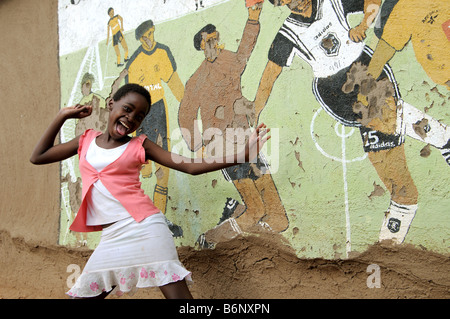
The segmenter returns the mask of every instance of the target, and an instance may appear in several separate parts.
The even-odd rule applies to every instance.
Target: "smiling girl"
[[[201,161],[188,158],[166,151],[143,135],[129,137],[140,125],[150,110],[151,100],[148,91],[136,84],[126,84],[117,91],[107,105],[110,112],[106,131],[102,133],[90,129],[66,143],[54,145],[55,138],[65,121],[70,118],[84,118],[91,114],[93,108],[89,105],[77,105],[61,109],[36,146],[29,160],[34,164],[46,164],[61,161],[77,154],[79,158],[79,167],[83,182],[82,195],[82,203],[70,230],[79,232],[102,231],[100,242],[89,259],[82,273],[75,284],[67,293],[70,297],[87,298],[91,297],[104,298],[117,286],[118,294],[145,287],[159,287],[166,298],[192,298],[186,282],[191,280],[191,273],[185,269],[179,260],[174,242],[163,215],[144,192],[139,181],[140,169],[149,159],[170,168],[193,175],[202,174],[252,160],[270,137],[265,125],[261,124],[252,134],[242,152],[213,160]]]

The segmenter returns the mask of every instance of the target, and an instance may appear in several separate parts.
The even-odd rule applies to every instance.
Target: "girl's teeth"
[[[129,129],[129,127],[121,121],[119,121],[122,125],[128,129]]]

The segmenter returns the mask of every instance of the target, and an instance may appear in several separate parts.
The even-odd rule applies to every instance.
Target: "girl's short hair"
[[[112,97],[114,101],[118,101],[119,100],[126,95],[131,92],[133,92],[137,93],[141,95],[145,98],[148,103],[149,106],[146,113],[147,114],[149,113],[151,104],[151,97],[148,91],[143,87],[138,84],[132,83],[128,83],[119,88]]]

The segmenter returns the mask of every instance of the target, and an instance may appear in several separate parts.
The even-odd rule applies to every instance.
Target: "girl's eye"
[[[123,106],[123,108],[126,112],[130,112],[132,110],[127,106]]]

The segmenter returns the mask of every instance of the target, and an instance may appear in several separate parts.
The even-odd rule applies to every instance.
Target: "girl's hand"
[[[271,137],[268,133],[271,129],[268,129],[264,123],[261,123],[255,130],[250,137],[247,143],[245,150],[245,156],[246,160],[250,162],[254,160],[257,156],[263,146]]]
[[[87,104],[83,105],[78,104],[76,105],[64,108],[60,110],[60,114],[66,119],[73,118],[81,119],[91,115],[92,113],[92,106],[91,104]]]
[[[49,126],[43,134],[32,153],[30,160],[33,164],[45,164],[52,163],[64,160],[72,156],[76,155],[79,147],[79,136],[67,142],[54,145],[55,138],[67,119],[72,118],[76,118],[80,119],[89,116],[92,112],[92,104],[80,105],[78,104],[74,106],[63,108],[59,111],[55,119],[51,122]]]

